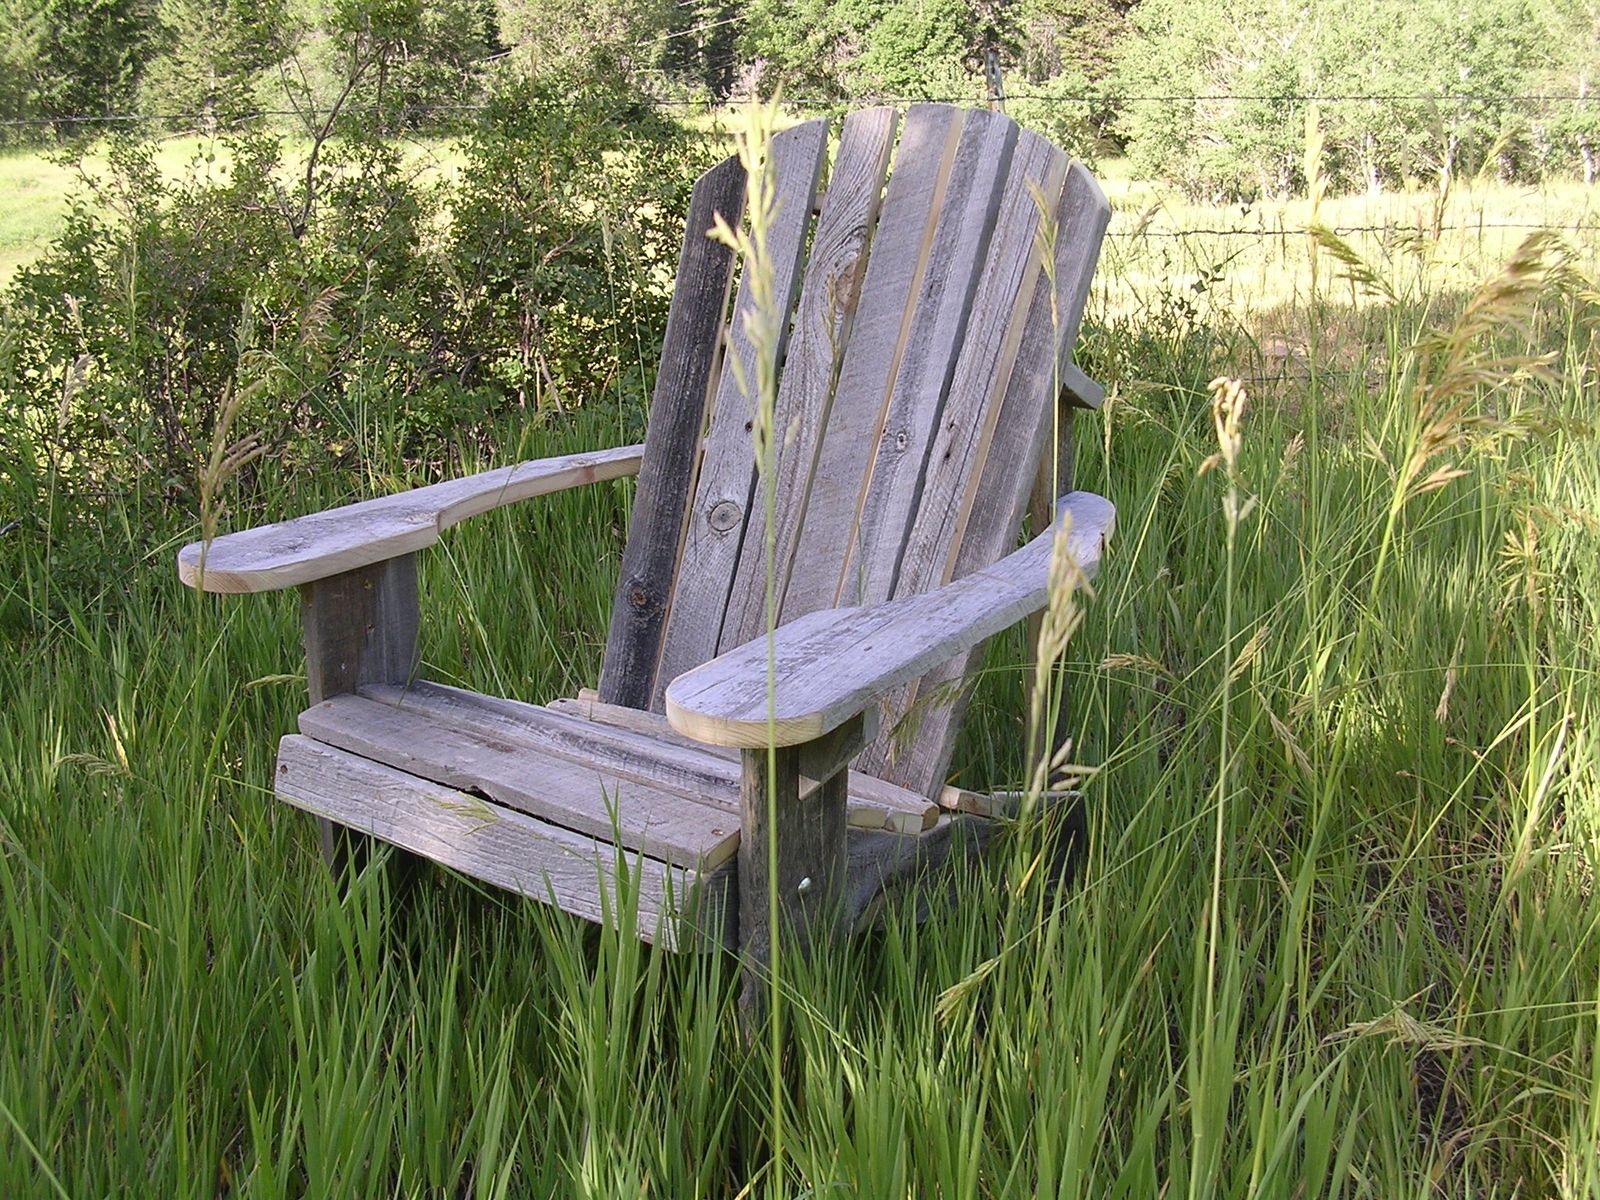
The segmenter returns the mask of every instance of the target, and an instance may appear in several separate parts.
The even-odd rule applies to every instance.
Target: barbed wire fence
[[[198,111],[81,113],[0,118],[0,135],[7,131],[53,130],[67,142],[100,132],[136,132],[156,138],[191,135],[219,139],[250,128],[286,122],[310,131],[333,117],[387,121],[390,136],[412,143],[437,168],[443,160],[430,149],[442,135],[427,132],[450,120],[481,118],[497,106],[474,101],[342,105],[336,109],[306,105],[255,106],[233,113]],[[1547,231],[1576,235],[1600,235],[1600,205],[1583,204],[1576,218],[1547,220],[1488,219],[1481,211],[1473,221],[1401,219],[1352,223],[1285,224],[1283,202],[1209,205],[1213,211],[1237,210],[1240,223],[1168,227],[1155,218],[1180,194],[1151,182],[1150,194],[1121,208],[1107,236],[1110,242],[1157,244],[1198,238],[1282,240],[1325,234],[1341,237],[1402,237],[1425,228],[1431,235]],[[1093,91],[1067,95],[1025,90],[1004,93],[1005,105],[1024,103],[1078,111],[1126,109],[1137,104],[1173,105],[1255,103],[1336,108],[1353,104],[1404,103],[1464,108],[1480,105],[1546,110],[1562,105],[1600,112],[1600,93],[1558,91],[1520,94],[1436,93],[1409,91],[1363,92],[1131,92]],[[611,104],[578,95],[528,98],[529,108],[584,110],[591,120],[621,121],[645,107],[679,119],[705,118],[702,136],[720,146],[737,116],[737,106],[717,106],[695,98],[635,97]],[[863,104],[949,103],[978,106],[984,99],[970,94],[929,96],[869,95],[848,100],[832,97],[783,98],[784,108],[799,116],[834,115]]]

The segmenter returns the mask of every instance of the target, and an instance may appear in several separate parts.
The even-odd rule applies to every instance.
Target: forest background
[[[1600,137],[1600,109],[1590,97],[1600,65],[1600,5],[1591,0],[1486,0],[1465,7],[1442,0],[1403,4],[1348,0],[858,0],[315,0],[0,0],[0,139],[44,143],[140,116],[172,128],[209,128],[261,114],[289,117],[333,106],[347,87],[354,38],[375,61],[358,82],[357,95],[395,128],[449,130],[493,96],[511,73],[562,79],[571,92],[622,81],[659,102],[714,102],[777,91],[809,104],[983,96],[986,59],[1000,66],[1016,114],[1084,155],[1126,152],[1137,175],[1173,181],[1192,196],[1218,199],[1283,194],[1302,185],[1300,137],[1309,97],[1337,97],[1324,122],[1325,167],[1334,188],[1371,190],[1491,164],[1503,181],[1578,174],[1593,183]]]

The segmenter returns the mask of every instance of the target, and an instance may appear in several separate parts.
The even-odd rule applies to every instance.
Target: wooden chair
[[[782,199],[770,240],[777,294],[793,312],[776,405],[776,713],[767,714],[766,533],[747,402],[723,357],[752,355],[745,336],[746,288],[728,311],[735,259],[705,235],[717,214],[740,221],[747,183],[737,159],[713,167],[695,185],[644,445],[535,461],[191,545],[178,555],[181,578],[214,593],[301,587],[310,705],[278,754],[277,796],[323,818],[596,921],[616,911],[620,875],[637,898],[639,934],[668,947],[734,944],[759,963],[767,949],[767,744],[775,741],[779,900],[803,939],[819,920],[857,924],[883,888],[945,855],[955,829],[980,826],[989,801],[943,786],[963,700],[956,687],[986,639],[1045,603],[1052,534],[1014,550],[1053,427],[1061,379],[1068,403],[1095,405],[1099,392],[1069,361],[1110,208],[1085,168],[1001,114],[931,104],[857,111],[847,118],[822,191],[830,127],[818,120],[779,133],[769,151]],[[540,706],[425,682],[418,677],[416,556],[456,522],[507,503],[637,472],[637,493],[597,692]],[[1114,512],[1102,498],[1076,492],[1062,499],[1079,565],[1092,575]]]

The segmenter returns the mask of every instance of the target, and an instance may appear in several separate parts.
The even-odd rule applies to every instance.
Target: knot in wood
[[[907,430],[902,429],[895,434],[894,444],[897,451],[903,451],[907,448],[909,441]]]
[[[732,500],[724,499],[713,505],[708,514],[708,522],[716,532],[728,532],[737,526],[742,516],[742,508]]]
[[[634,608],[642,610],[648,607],[650,602],[650,597],[647,591],[641,586],[634,586],[629,593],[629,601]]]

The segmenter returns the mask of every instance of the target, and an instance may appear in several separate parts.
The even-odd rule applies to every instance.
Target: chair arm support
[[[178,576],[191,587],[219,593],[263,592],[307,583],[404,555],[435,544],[443,530],[465,519],[523,499],[638,473],[643,447],[635,446],[534,460],[314,514],[186,545],[178,554]]]
[[[997,563],[930,592],[873,606],[817,611],[779,628],[773,638],[776,684],[775,721],[768,722],[768,640],[760,637],[679,676],[666,688],[666,713],[674,728],[705,743],[748,748],[795,745],[817,739],[866,710],[877,698],[1046,606],[1055,530],[1068,520],[1067,547],[1086,578],[1097,573],[1104,541],[1112,534],[1116,512],[1109,502],[1092,493],[1074,492],[1058,500],[1056,526]]]

